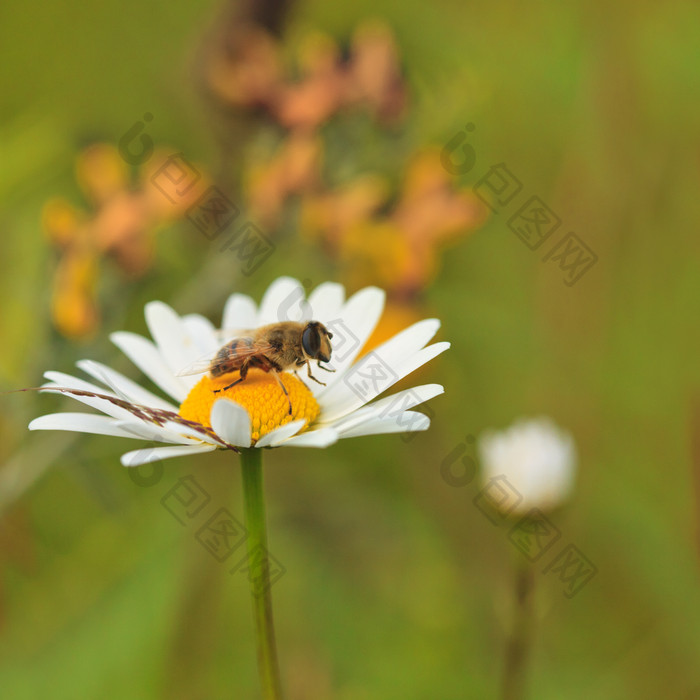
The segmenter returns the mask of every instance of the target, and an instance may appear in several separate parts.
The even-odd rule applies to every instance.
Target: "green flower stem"
[[[262,690],[263,700],[278,700],[282,699],[280,676],[276,648],[270,587],[270,574],[267,544],[265,505],[264,500],[262,466],[262,449],[248,448],[241,450],[241,458],[246,526],[248,530],[247,546],[249,573],[253,609],[257,638],[258,664]]]
[[[510,637],[507,644],[506,651],[503,692],[503,700],[520,700],[525,697],[527,664],[532,640],[533,601],[534,587],[534,570],[528,562],[518,551],[514,581],[514,619]]]

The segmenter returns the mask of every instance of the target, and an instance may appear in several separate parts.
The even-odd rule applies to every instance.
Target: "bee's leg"
[[[317,362],[318,367],[328,372],[334,372],[338,371],[336,369],[332,369],[324,366],[320,362]]]
[[[310,362],[307,360],[306,362],[308,374],[309,377],[321,385],[326,386],[326,383],[323,382],[319,380],[311,374],[311,369]]]
[[[225,391],[229,389],[243,381],[244,381],[244,377],[240,377],[240,378],[228,385],[219,389],[216,389],[212,391],[215,393],[219,393],[223,391]]]
[[[242,366],[240,371],[240,375],[239,379],[226,386],[222,388],[213,390],[215,394],[223,391],[227,390],[238,384],[246,379],[248,371],[248,364],[246,361]]]
[[[292,415],[292,409],[291,400],[289,396],[288,391],[281,379],[278,372],[273,370],[273,373],[278,383],[282,389],[284,393],[287,398],[289,406],[289,415]]]

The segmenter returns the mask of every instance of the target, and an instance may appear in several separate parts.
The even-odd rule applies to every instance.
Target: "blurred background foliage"
[[[700,470],[698,380],[700,261],[698,254],[700,121],[700,8],[692,3],[535,3],[379,2],[291,4],[285,18],[276,2],[203,7],[180,2],[28,3],[0,8],[2,167],[0,171],[0,389],[36,386],[46,368],[70,372],[75,361],[88,356],[140,378],[106,338],[115,329],[145,333],[143,303],[159,297],[182,313],[203,312],[218,321],[224,299],[235,289],[259,296],[273,278],[290,273],[310,286],[335,278],[353,289],[374,282],[388,288],[391,302],[383,333],[425,315],[438,315],[453,349],[421,372],[420,382],[443,382],[447,394],[433,402],[433,427],[408,442],[394,435],[345,441],[328,450],[273,451],[266,460],[271,550],[287,571],[274,588],[280,656],[289,699],[393,700],[497,697],[508,621],[514,547],[472,504],[478,482],[451,487],[440,474],[446,459],[460,445],[467,473],[474,466],[470,437],[524,415],[548,414],[575,434],[581,469],[572,506],[555,517],[565,540],[579,546],[599,569],[596,577],[570,601],[555,575],[538,575],[536,637],[530,677],[532,698],[700,698],[698,569]],[[118,439],[25,431],[30,418],[55,410],[76,410],[64,397],[5,395],[0,408],[0,686],[3,698],[257,698],[254,642],[246,579],[218,563],[195,539],[198,523],[180,524],[160,503],[181,477],[193,474],[217,506],[242,514],[237,467],[230,455],[173,460],[141,486],[117,462],[126,445]],[[146,172],[115,157],[118,140],[148,112],[147,131],[160,153],[180,152],[231,199],[272,241],[276,250],[253,275],[243,275],[241,261],[201,234],[182,213],[154,206]],[[490,214],[473,195],[472,185],[497,163],[505,163],[523,184],[522,197],[538,195],[560,216],[563,232],[577,231],[600,259],[575,285],[566,287],[557,265],[527,248],[506,225],[515,205]],[[441,148],[469,123],[476,160],[473,170],[453,178],[437,165]]]

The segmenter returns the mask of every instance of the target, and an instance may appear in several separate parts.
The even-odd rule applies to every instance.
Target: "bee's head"
[[[310,359],[317,360],[321,362],[328,363],[331,357],[331,349],[330,340],[334,336],[320,322],[312,321],[306,324],[302,334],[302,348],[305,355]]]

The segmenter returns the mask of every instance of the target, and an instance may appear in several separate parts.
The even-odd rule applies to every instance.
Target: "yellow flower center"
[[[206,374],[192,389],[179,408],[179,414],[184,418],[194,421],[211,428],[210,415],[213,403],[220,398],[231,399],[246,409],[250,417],[253,443],[257,441],[260,437],[293,420],[307,419],[307,428],[319,414],[320,408],[312,393],[304,383],[293,374],[283,373],[279,375],[289,394],[289,400],[273,375],[257,369],[251,369],[244,381],[228,389],[215,393],[215,389],[221,389],[239,378],[238,371],[215,379]],[[291,400],[292,414],[289,414],[289,404]]]

